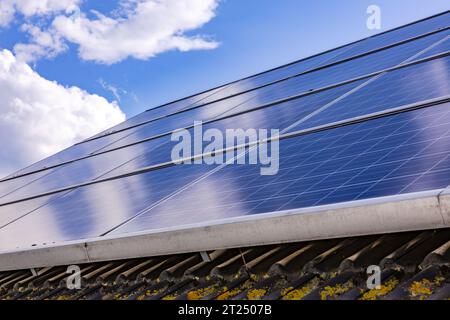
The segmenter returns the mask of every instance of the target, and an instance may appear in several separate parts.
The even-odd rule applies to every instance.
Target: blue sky
[[[0,176],[45,157],[147,109],[180,98],[329,49],[450,9],[448,0],[356,0],[334,1],[279,0],[76,0],[0,0],[0,136],[10,138],[0,140]],[[369,30],[366,25],[368,15],[366,11],[369,5],[378,5],[381,10],[381,30]]]
[[[147,60],[140,60],[129,58],[113,65],[106,65],[79,59],[75,45],[66,52],[54,58],[38,60],[33,67],[41,76],[68,86],[77,86],[90,92],[104,96],[110,100],[116,99],[112,93],[103,87],[101,83],[112,85],[120,90],[120,107],[128,117],[136,114],[148,108],[179,98],[331,48],[449,9],[448,1],[444,0],[382,0],[311,1],[301,0],[222,0],[216,10],[214,18],[193,33],[207,35],[221,44],[215,50],[195,50],[187,52],[171,51],[162,53]],[[19,18],[13,26],[0,30],[0,47],[11,49],[18,42],[26,39],[26,34],[17,31],[17,27],[21,22]],[[366,26],[366,8],[372,4],[378,5],[382,11],[382,27],[380,31],[368,30]],[[106,14],[116,7],[115,1],[90,0],[83,3],[82,10],[87,12],[92,9],[98,10]]]

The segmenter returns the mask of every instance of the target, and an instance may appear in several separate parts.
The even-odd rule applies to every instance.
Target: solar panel
[[[122,126],[132,127],[134,129],[122,131],[80,144],[66,150],[53,157],[28,168],[20,173],[24,173],[86,156],[97,151],[102,151],[133,143],[150,136],[169,132],[177,128],[192,125],[194,120],[211,120],[250,110],[259,106],[284,98],[318,89],[369,74],[395,66],[412,57],[412,61],[430,56],[429,52],[421,52],[437,42],[444,41],[441,45],[447,47],[431,48],[435,54],[440,53],[450,45],[450,41],[447,37],[450,31],[444,30],[437,33],[381,51],[307,74],[236,96],[184,112],[175,114],[169,117],[155,120],[141,127],[134,128],[135,121],[139,116],[131,119],[131,123],[125,122]]]
[[[402,41],[423,35],[444,28],[448,27],[448,20],[450,15],[446,13],[431,20],[425,20],[405,28],[401,28],[375,37],[362,40],[306,59],[284,66],[235,82],[223,87],[209,95],[205,100],[201,100],[202,103],[225,97],[234,94],[263,85],[288,77],[290,77],[302,72],[328,64],[329,64],[361,54]],[[171,109],[173,105],[169,104],[164,108]],[[179,104],[180,100],[174,103]]]
[[[257,168],[245,165],[237,169],[233,166],[228,166],[157,206],[113,232],[118,233],[144,230],[150,228],[160,228],[234,216],[249,215],[375,197],[447,187],[450,183],[450,103],[437,106],[386,117],[299,137],[283,140],[280,147],[281,153],[280,173],[273,176],[261,176]]]
[[[246,129],[251,128],[285,128],[290,127],[289,131],[293,131],[334,122],[383,110],[443,96],[450,94],[450,85],[447,75],[450,71],[449,56],[402,69],[396,70],[350,96],[336,103],[328,109],[321,112],[319,117],[313,117],[297,125],[294,124],[321,107],[325,106],[350,91],[361,85],[364,81],[358,81],[329,90],[241,115],[237,117],[228,118],[208,124],[204,129],[215,128],[224,131],[228,128],[235,127]],[[120,149],[110,153],[104,153],[96,157],[92,157],[68,164],[49,173],[40,172],[7,182],[0,186],[0,201],[4,202],[16,200],[31,194],[37,194],[99,178],[104,172],[108,177],[147,166],[170,161],[171,150],[175,144],[170,141],[170,135],[144,142],[144,145],[133,145],[128,149]],[[123,146],[135,142],[126,140],[117,145],[113,144],[111,148]],[[149,138],[144,135],[135,139]],[[348,108],[349,104],[359,108]],[[32,181],[44,174],[45,177]],[[136,160],[130,157],[130,154],[136,156]],[[16,184],[16,188],[11,187]]]
[[[94,179],[104,173],[108,176],[115,175],[148,166],[171,161],[171,151],[174,145],[169,135],[163,137],[96,156],[71,163],[47,172],[45,176],[33,182],[30,181],[42,176],[42,172],[5,182],[5,187],[0,189],[0,202],[12,201],[33,193],[44,192]],[[256,125],[261,125],[261,128],[268,128],[272,125],[291,124],[292,118],[304,116],[341,95],[358,84],[350,84],[338,88],[305,97],[287,106],[281,106],[282,113],[277,109],[268,108],[262,109],[253,114],[244,115],[238,118],[238,123],[235,118],[226,119],[204,128],[214,127],[225,130],[231,123],[238,124],[240,128],[250,128]],[[21,188],[15,191],[12,187],[13,183],[16,186],[22,184]],[[9,195],[1,194],[9,191]],[[284,114],[284,119],[279,118]],[[254,121],[259,118],[259,122]],[[135,161],[132,156],[136,157]]]
[[[157,132],[163,128],[167,130],[172,122],[179,126],[187,125],[194,119],[208,119],[220,117],[242,111],[248,110],[257,106],[279,99],[311,90],[321,88],[331,84],[335,84],[340,82],[398,65],[422,50],[427,48],[438,41],[445,39],[450,33],[449,29],[444,31],[421,38],[415,41],[409,42],[349,61],[295,77],[287,80],[257,89],[251,92],[246,92],[247,88],[240,82],[233,84],[232,87],[242,87],[236,92],[245,92],[245,93],[222,100],[201,101],[208,104],[200,109],[195,109],[189,112],[177,114],[172,117],[151,122],[142,129],[136,132],[136,134],[146,135],[148,130],[151,132]],[[427,52],[425,52],[414,59],[423,58],[431,55]],[[255,80],[251,77],[247,82]],[[445,42],[448,47],[450,40]],[[252,85],[251,88],[259,87],[256,85]]]
[[[321,112],[318,117],[313,117],[293,128],[292,130],[303,129],[376,112],[391,108],[399,107],[417,102],[440,97],[445,96],[450,94],[450,80],[448,76],[450,71],[450,56],[441,58],[414,65],[385,74],[380,78],[370,83],[365,87],[347,97],[343,100],[336,103],[331,107]]]
[[[53,201],[13,223],[1,228],[0,242],[4,249],[18,241],[14,235],[21,232],[20,245],[42,244],[50,239],[57,242],[96,237],[106,233],[130,218],[137,217],[115,230],[113,234],[169,227],[192,223],[246,215],[389,195],[412,191],[443,188],[450,184],[450,103],[380,118],[311,134],[281,140],[280,151],[280,172],[273,176],[261,176],[257,166],[227,166],[194,184],[203,175],[212,169],[209,165],[174,166],[141,174],[79,188],[67,193],[62,192],[53,196]],[[3,206],[1,210],[19,212],[15,205]],[[190,187],[180,192],[175,192],[190,183]],[[32,232],[37,224],[39,229]]]
[[[225,86],[214,89],[201,94],[195,95],[193,97],[182,99],[178,101],[152,109],[150,109],[131,118],[126,121],[119,124],[103,132],[98,134],[91,138],[96,138],[112,132],[117,132],[140,124],[148,120],[161,118],[170,114],[178,112],[187,108],[191,108],[203,103],[210,97],[215,97],[217,93],[222,91],[231,85],[225,85]]]
[[[450,59],[448,50],[450,46],[449,12],[278,68],[149,110],[119,125],[20,171],[0,182],[0,251],[23,249],[95,238],[124,236],[138,232],[155,232],[162,229],[185,227],[198,223],[211,224],[231,218],[263,216],[270,213],[335,204],[442,189],[450,185]],[[171,152],[175,144],[171,139],[171,131],[185,127],[192,135],[194,121],[204,121],[203,130],[214,129],[222,132],[230,128],[276,128],[281,130],[279,172],[274,175],[262,176],[258,165],[178,164],[171,162]],[[234,156],[245,154],[251,146],[225,152]]]

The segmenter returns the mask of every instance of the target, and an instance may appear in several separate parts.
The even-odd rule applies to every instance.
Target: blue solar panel
[[[17,200],[31,194],[42,193],[102,177],[109,177],[135,170],[143,167],[171,161],[171,150],[174,145],[169,136],[160,138],[81,160],[50,170],[45,173],[41,172],[12,180],[0,184],[0,203]],[[224,130],[232,125],[241,128],[251,128],[255,126],[259,128],[270,128],[274,126],[287,127],[296,119],[303,117],[340,96],[358,85],[357,82],[312,95],[306,96],[295,101],[285,103],[279,106],[262,109],[249,114],[245,114],[237,118],[230,118],[205,126],[205,130],[211,127]],[[7,191],[9,195],[4,195]]]
[[[113,232],[114,234],[173,226],[224,218],[321,205],[447,187],[450,183],[450,104],[443,105],[409,112],[282,141],[280,146],[281,158],[279,174],[272,176],[261,176],[257,167],[243,165],[239,168],[228,166],[157,206]]]
[[[231,117],[207,124],[203,125],[203,130],[214,129],[222,131],[224,134],[226,129],[231,128],[240,128],[245,130],[251,128],[284,128],[292,124],[295,120],[306,116],[312,112],[336,99],[357,86],[361,82],[356,82],[294,100],[257,110],[250,113],[245,113],[236,117]],[[170,154],[172,149],[177,142],[171,141],[170,136],[166,136],[156,139],[162,143],[160,145],[132,161],[107,174],[106,177],[116,175],[120,173],[128,172],[140,168],[165,162],[170,160]],[[193,135],[193,128],[188,131]],[[205,146],[209,142],[203,142]]]
[[[427,20],[383,34],[373,37],[321,54],[300,61],[289,65],[238,81],[230,85],[225,87],[201,101],[206,102],[221,98],[260,86],[275,81],[301,73],[311,69],[355,56],[373,50],[415,37],[450,26],[449,20],[450,14],[446,13],[431,20]]]
[[[240,112],[284,98],[303,93],[347,80],[398,65],[436,42],[444,38],[444,34],[436,34],[404,45],[380,52],[328,68],[294,78],[282,83],[267,87],[212,104],[204,108],[195,109],[150,123],[137,130],[126,137],[110,145],[106,149],[122,146],[156,135],[169,132],[180,127],[192,125],[194,121],[207,120]],[[426,54],[417,57],[422,59]]]
[[[142,174],[80,188],[68,193],[53,196],[53,200],[47,204],[13,223],[0,229],[0,249],[10,248],[13,243],[18,245],[11,235],[23,232],[19,245],[25,246],[51,241],[58,242],[98,236],[105,233],[141,212],[139,216],[113,232],[113,234],[175,226],[224,218],[257,214],[279,210],[298,208],[417,191],[442,188],[450,184],[450,103],[411,111],[341,127],[282,140],[280,146],[280,173],[272,176],[260,176],[259,166],[241,165],[229,165],[171,197],[176,191],[199,178],[217,166],[199,165],[180,165],[157,170]],[[21,203],[0,207],[3,212],[23,215],[32,206]],[[27,232],[39,225],[38,230]]]
[[[279,83],[211,104],[201,108],[195,109],[151,122],[144,126],[122,131],[80,144],[67,149],[47,159],[18,172],[22,174],[60,163],[87,156],[92,153],[115,148],[155,135],[167,132],[180,127],[191,125],[195,119],[204,121],[251,109],[257,106],[290,96],[336,83],[391,67],[395,66],[425,49],[437,41],[446,38],[450,31],[443,31],[438,33],[366,56],[307,74]],[[143,121],[142,117],[146,117],[154,111],[148,111],[127,121],[108,131],[120,130]],[[438,48],[434,48],[433,53],[440,52],[447,47],[450,40]],[[200,102],[205,102],[209,96],[205,93],[196,98]],[[417,56],[416,60],[432,55],[429,51]],[[226,88],[222,88],[210,93],[211,97],[220,92],[224,92]],[[239,81],[231,86],[239,86]],[[165,108],[155,109],[156,112]]]
[[[49,200],[54,197],[50,196],[45,197],[40,197],[31,201],[25,201],[17,203],[13,206],[0,206],[0,228],[5,226],[10,223],[11,223],[20,218],[25,214],[29,213],[38,208],[49,201]],[[14,242],[14,239],[9,240]]]
[[[302,60],[296,63],[251,77],[184,99],[169,104],[155,109],[150,110],[134,117],[102,133],[95,136],[96,137],[137,125],[141,123],[192,107],[211,102],[216,100],[225,98],[231,95],[250,90],[262,85],[288,77],[290,77],[302,72],[354,56],[401,41],[430,32],[438,30],[449,25],[447,15],[439,16],[432,24],[427,20],[421,22],[403,29],[403,28],[375,37],[366,39],[359,42],[318,55],[311,58]]]
[[[447,13],[432,20],[433,21],[426,20],[416,24],[387,33],[373,37],[365,39],[361,41],[303,61],[286,66],[264,74],[241,81],[235,85],[245,88],[251,88],[297,74],[305,71],[312,67],[316,67],[349,58],[382,47],[394,44],[394,43],[415,37],[450,26],[450,14]],[[240,92],[233,86],[226,89],[223,93],[227,91],[231,93]]]
[[[205,93],[195,95],[192,97],[179,100],[180,101],[173,102],[165,106],[157,107],[159,108],[150,109],[127,120],[103,132],[98,134],[93,137],[99,137],[112,132],[116,132],[125,129],[129,128],[142,123],[149,120],[163,117],[173,113],[178,112],[184,109],[194,107],[205,102],[209,97],[215,97],[217,93],[232,85],[225,85],[225,86],[205,92]]]
[[[450,34],[450,30],[442,33],[434,35],[397,47],[369,55],[308,74],[303,75],[278,84],[272,87],[266,88],[261,91],[260,96],[269,95],[274,100],[293,95],[313,89],[324,87],[331,84],[339,83],[344,81],[399,65],[411,57],[418,55],[413,61],[431,56],[429,52],[419,54],[422,50],[427,48],[437,41],[445,39]],[[248,110],[249,108],[247,104],[243,104],[223,114],[228,115],[236,112]],[[446,39],[445,45],[450,45],[450,39]],[[440,50],[444,48],[440,47],[432,49]]]
[[[205,129],[214,128],[224,131],[228,128],[276,128],[283,129],[290,127],[289,132],[321,125],[417,102],[450,94],[450,84],[447,76],[450,72],[450,57],[445,57],[390,72],[367,86],[337,102],[315,116],[296,126],[291,126],[318,109],[326,105],[362,84],[364,80],[359,81],[277,105],[252,112],[210,123],[204,126]],[[14,201],[31,194],[42,193],[106,176],[113,176],[144,167],[170,161],[171,150],[176,142],[170,142],[170,136],[166,136],[141,144],[135,145],[68,164],[46,173],[40,172],[0,184],[0,202]],[[123,146],[147,137],[143,136],[133,136],[131,140],[122,140],[112,145],[111,148]]]
[[[0,208],[1,214],[17,217],[26,216],[0,229],[0,250],[20,246],[28,246],[35,244],[50,243],[98,236],[131,217],[150,204],[154,203],[186,184],[197,176],[199,171],[211,169],[200,166],[175,166],[168,171],[158,170],[141,175],[80,188],[68,193],[63,192],[52,196],[53,200],[35,211],[26,215],[33,206],[41,205],[49,199],[37,199],[26,201],[26,204],[5,206]],[[20,239],[12,236],[12,229],[21,234]]]
[[[450,186],[450,105],[448,101],[450,82],[449,30],[448,13],[373,37],[267,72],[214,89],[150,110],[98,135],[96,139],[83,142],[20,171],[19,176],[0,182],[0,250],[4,250],[110,235],[211,222],[218,219],[255,215],[264,213],[443,188]],[[175,143],[170,140],[171,130],[189,126],[198,120],[209,121],[202,130],[217,129],[221,132],[231,128],[274,128],[290,133],[319,126],[324,128],[301,132],[280,141],[280,168],[277,175],[262,176],[258,165],[180,165],[158,166],[169,161]],[[415,110],[401,110],[355,121],[354,117],[364,116],[415,103]],[[417,63],[380,73],[384,69],[425,58]],[[265,86],[270,82],[293,76],[300,72],[304,74]],[[393,44],[397,45],[367,54],[363,53]],[[156,166],[151,171],[135,172],[149,166]],[[351,120],[338,126],[329,124]],[[97,181],[93,185],[78,185]],[[429,104],[430,99],[441,100]]]
[[[380,111],[434,98],[445,96],[450,94],[450,56],[411,66],[388,73],[384,75],[375,81],[324,111],[321,112],[317,117],[313,117],[307,121],[291,129],[294,130],[303,129]]]
[[[369,38],[364,41],[362,41],[360,45],[350,49],[346,54],[351,56],[357,54],[369,51],[381,46],[385,46],[400,41],[420,35],[424,34],[440,29],[448,27],[450,24],[450,13],[446,11],[446,13],[429,20],[425,20],[421,22],[395,30],[391,32],[385,33],[381,35]]]
[[[8,180],[0,183],[0,199],[5,195],[13,192],[17,189],[34,181],[47,174],[49,172],[39,172],[34,174],[26,176],[21,177],[16,179]]]
[[[426,54],[426,55],[431,56],[439,54],[450,51],[450,42],[447,38],[447,40],[437,45],[429,50]],[[448,38],[448,35],[449,37],[450,31],[445,31],[445,35],[446,33]]]

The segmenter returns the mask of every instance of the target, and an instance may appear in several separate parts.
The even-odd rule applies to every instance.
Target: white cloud
[[[19,13],[26,17],[36,16],[37,15],[42,16],[64,11],[64,12],[72,10],[78,6],[81,0],[0,0],[0,26],[5,26],[9,24],[13,19],[16,13]]]
[[[25,63],[18,61],[14,55],[8,50],[1,50],[0,56],[0,177],[31,163],[37,161],[77,142],[125,120],[125,116],[115,102],[111,103],[104,98],[84,91],[77,87],[65,87],[55,82],[47,80],[34,71]]]
[[[33,43],[29,43],[25,44],[22,43],[16,44],[14,48],[17,58],[22,61],[27,62],[34,61],[43,57],[52,58],[63,52],[68,48],[64,41],[61,37],[56,34],[42,31],[39,27],[28,24],[23,24],[21,27],[21,31],[28,32],[33,39]]]
[[[121,97],[122,95],[126,95],[128,92],[125,90],[116,86],[106,82],[103,78],[99,78],[101,79],[98,79],[98,82],[104,90],[108,91],[113,95],[115,99],[119,102],[121,101]]]
[[[122,0],[118,8],[108,16],[95,11],[91,11],[93,18],[82,12],[75,14],[57,14],[47,28],[43,30],[37,28],[27,27],[23,30],[29,32],[31,44],[19,44],[14,47],[15,51],[20,58],[25,61],[32,61],[44,57],[51,57],[65,50],[65,40],[78,46],[79,55],[82,59],[107,64],[113,64],[130,57],[145,60],[165,51],[174,50],[184,51],[216,48],[218,43],[201,35],[187,36],[186,32],[198,29],[214,17],[219,0]]]

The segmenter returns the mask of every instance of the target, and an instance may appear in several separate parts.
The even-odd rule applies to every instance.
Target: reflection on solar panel
[[[149,110],[113,128],[75,145],[16,173],[0,181],[0,252],[25,251],[33,247],[60,246],[72,241],[79,243],[173,230],[218,225],[251,217],[254,221],[285,212],[301,214],[301,208],[317,213],[331,205],[353,204],[370,199],[381,199],[433,191],[439,194],[450,185],[450,12],[445,13],[302,60]],[[270,137],[269,141],[279,141],[279,171],[273,175],[261,175],[260,166],[241,164],[179,164],[172,160],[171,153],[176,143],[170,138],[173,130],[185,128],[191,135],[196,132],[195,121],[203,121],[203,130],[210,129],[223,133],[228,129],[268,128],[280,130],[280,136]],[[202,155],[206,159],[219,155],[245,156],[255,146],[246,144]],[[251,245],[234,233],[235,240],[224,241],[224,246]],[[109,254],[102,252],[104,259],[127,257]],[[209,247],[198,241],[193,247],[205,250]],[[181,239],[175,251],[187,250]],[[260,241],[287,241],[268,236]],[[194,149],[193,159],[205,152],[201,149]],[[60,263],[67,263],[73,260],[61,258]],[[368,231],[350,229],[354,234]]]

